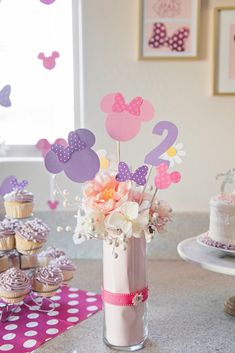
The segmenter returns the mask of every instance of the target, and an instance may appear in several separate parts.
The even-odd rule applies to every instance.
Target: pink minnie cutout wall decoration
[[[56,143],[51,146],[51,150],[46,154],[45,159],[45,165],[48,171],[53,174],[57,174],[63,171],[69,179],[75,182],[81,183],[90,180],[94,178],[100,167],[100,161],[98,156],[95,151],[91,148],[95,143],[95,136],[90,130],[86,129],[79,129],[69,133],[68,138],[68,144],[66,148],[63,145]]]
[[[56,51],[53,51],[51,55],[46,57],[44,53],[42,52],[41,51],[38,55],[38,59],[42,60],[43,61],[43,65],[46,69],[51,70],[55,67],[56,63],[56,59],[59,58],[60,54]]]
[[[128,141],[134,138],[140,131],[141,123],[152,120],[154,116],[154,109],[151,103],[141,97],[136,97],[132,99],[129,103],[126,102],[124,97],[122,93],[110,93],[103,98],[101,102],[101,109],[107,114],[105,126],[108,133],[110,137],[119,142]]]

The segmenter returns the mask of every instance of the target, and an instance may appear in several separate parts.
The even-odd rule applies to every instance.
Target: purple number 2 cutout
[[[163,141],[155,148],[149,153],[145,156],[145,160],[144,161],[145,163],[153,166],[157,166],[162,163],[166,163],[169,167],[169,161],[160,158],[160,156],[168,150],[175,142],[177,138],[178,134],[178,129],[174,123],[167,121],[161,121],[155,125],[152,132],[157,135],[162,135],[165,130],[167,130],[167,135]]]

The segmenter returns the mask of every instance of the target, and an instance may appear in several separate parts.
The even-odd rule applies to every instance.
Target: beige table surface
[[[235,353],[235,318],[226,315],[223,311],[223,302],[230,296],[235,295],[235,279],[231,276],[222,275],[206,271],[192,264],[181,261],[149,261],[149,284],[150,288],[149,311],[149,341],[142,353]],[[102,343],[102,311],[66,332],[46,343],[33,352],[38,353],[104,353],[113,352]],[[92,291],[99,291],[102,278],[102,269],[101,261],[91,260],[77,260],[78,271],[71,285]]]

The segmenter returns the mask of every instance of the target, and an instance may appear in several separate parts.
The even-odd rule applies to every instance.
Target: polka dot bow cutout
[[[54,311],[46,312],[38,311],[38,307],[32,301],[29,296],[26,300],[27,304],[31,307],[29,308],[24,305],[17,308],[13,314],[9,317],[8,321],[0,323],[0,352],[21,353],[25,353],[33,351],[45,342],[50,340],[59,335],[70,328],[79,323],[101,310],[102,306],[101,296],[94,293],[80,290],[79,289],[65,286],[58,290],[55,296],[51,298],[54,303],[49,305],[55,307]],[[45,330],[39,328],[44,326]]]

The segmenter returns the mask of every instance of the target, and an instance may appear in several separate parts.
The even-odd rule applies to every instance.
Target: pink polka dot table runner
[[[24,305],[18,307],[14,313],[12,313],[8,321],[4,323],[0,323],[0,352],[21,353],[25,353],[33,351],[45,342],[52,339],[68,329],[81,322],[101,310],[102,306],[101,296],[92,292],[88,292],[67,286],[64,286],[58,290],[55,296],[51,298],[53,301],[55,306],[55,310],[50,312],[42,312],[37,310],[38,308],[36,304],[28,297],[25,302],[31,306],[31,308],[29,308]],[[51,308],[53,304],[48,303],[44,305]]]

